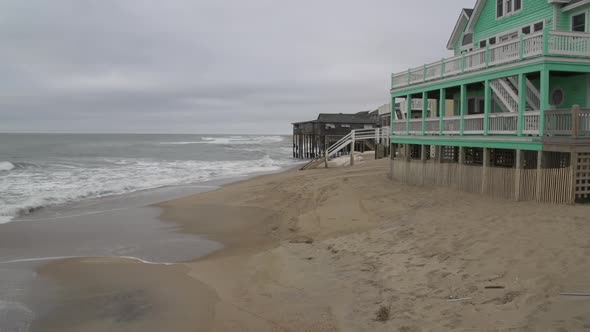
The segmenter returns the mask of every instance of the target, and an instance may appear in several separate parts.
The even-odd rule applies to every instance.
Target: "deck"
[[[518,39],[490,46],[457,56],[421,66],[401,73],[392,74],[391,81],[392,90],[408,87],[413,85],[436,81],[471,73],[506,64],[546,55],[551,56],[583,57],[590,58],[590,33],[557,31],[544,31],[522,36]]]

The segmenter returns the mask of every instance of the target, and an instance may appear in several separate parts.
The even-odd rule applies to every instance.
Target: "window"
[[[326,124],[325,127],[325,129],[335,129],[335,125],[333,124]]]
[[[496,43],[496,37],[493,37],[489,39],[489,44],[491,45],[495,45]]]
[[[496,8],[497,14],[497,18],[502,18],[502,17],[511,15],[522,10],[522,0],[496,0],[497,2]]]
[[[341,128],[349,128],[352,126],[349,124],[341,124]]]
[[[484,112],[485,106],[485,102],[483,98],[481,97],[472,97],[467,99],[467,113],[470,114],[483,114]]]
[[[463,46],[465,46],[473,43],[473,35],[472,33],[468,33],[463,36],[462,45]]]
[[[530,34],[531,32],[531,27],[529,26],[522,28],[522,33],[525,34]]]
[[[539,23],[534,24],[534,32],[537,32],[543,30],[544,24],[543,22],[539,22]]]
[[[503,17],[504,15],[504,8],[503,3],[504,5],[504,0],[497,0],[497,18]]]
[[[586,30],[585,26],[586,24],[586,12],[572,16],[572,31],[583,32],[587,31]]]
[[[485,40],[481,40],[479,46],[480,44],[480,48],[485,48],[487,45],[487,41]]]

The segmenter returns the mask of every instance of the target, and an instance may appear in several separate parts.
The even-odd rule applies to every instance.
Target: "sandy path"
[[[164,209],[163,218],[178,223],[183,231],[208,236],[225,244],[227,248],[204,259],[185,265],[189,276],[202,283],[214,294],[203,298],[199,311],[207,323],[194,331],[448,331],[525,330],[575,331],[590,328],[590,298],[560,297],[560,291],[590,292],[590,207],[553,206],[495,200],[441,188],[421,188],[392,183],[387,178],[388,160],[363,163],[352,168],[292,172],[262,177],[228,186],[219,191],[201,194],[161,204]],[[382,306],[391,308],[389,321],[377,322],[375,313]],[[161,283],[175,287],[175,282],[163,274]],[[449,297],[471,298],[461,302],[448,302]],[[119,278],[126,279],[129,274],[121,273]]]

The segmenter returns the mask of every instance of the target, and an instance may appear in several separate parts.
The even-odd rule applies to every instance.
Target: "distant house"
[[[376,128],[380,126],[380,119],[378,111],[366,111],[352,114],[338,113],[322,113],[318,115],[317,119],[313,120],[293,123],[293,157],[301,159],[314,158],[320,155],[324,151],[325,147],[337,141],[351,132],[351,130],[360,129]]]

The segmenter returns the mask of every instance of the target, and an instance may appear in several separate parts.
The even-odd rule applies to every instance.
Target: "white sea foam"
[[[279,162],[267,155],[257,160],[216,161],[181,161],[129,159],[121,160],[110,159],[107,164],[100,167],[60,167],[54,163],[49,169],[42,168],[23,168],[21,172],[9,172],[0,177],[0,187],[2,191],[0,198],[0,223],[10,222],[14,217],[27,215],[41,208],[79,201],[86,199],[117,195],[149,189],[186,184],[192,184],[214,179],[245,176],[252,173],[277,171],[290,162],[286,161]]]
[[[0,171],[9,171],[15,168],[15,165],[8,161],[0,161]]]

